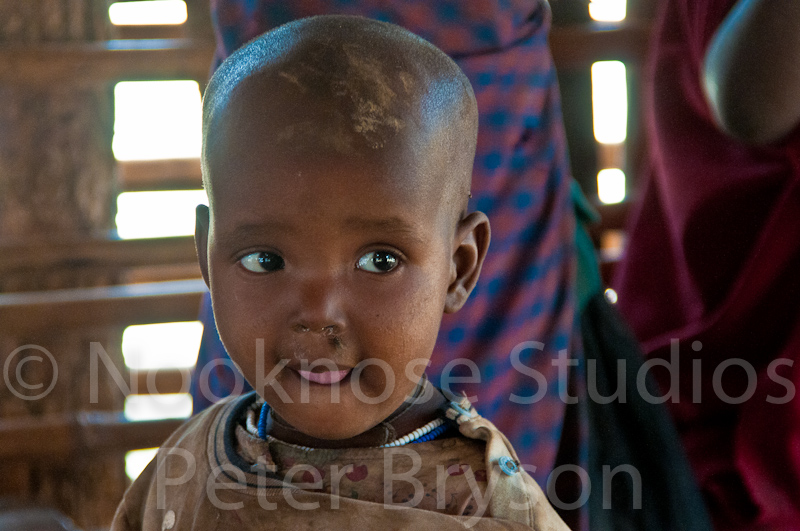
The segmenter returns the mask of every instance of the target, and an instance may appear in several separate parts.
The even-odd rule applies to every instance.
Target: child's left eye
[[[241,258],[240,262],[245,269],[255,273],[267,273],[277,271],[284,268],[284,260],[277,254],[269,252],[254,252],[256,253],[251,253]]]
[[[365,254],[358,260],[357,265],[358,268],[369,272],[378,273],[386,273],[391,271],[398,265],[399,261],[397,257],[391,253],[384,251],[374,251]]]

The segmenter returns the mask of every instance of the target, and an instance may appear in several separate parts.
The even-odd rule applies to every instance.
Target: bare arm
[[[722,130],[746,142],[757,144],[773,142],[788,134],[800,121],[800,0],[739,0],[718,29],[711,42],[705,57],[703,86],[718,124]]]

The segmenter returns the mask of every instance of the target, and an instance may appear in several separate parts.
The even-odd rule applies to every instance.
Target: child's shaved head
[[[205,95],[203,123],[203,171],[206,187],[213,202],[214,165],[210,163],[219,143],[233,129],[269,130],[269,140],[289,156],[327,156],[350,158],[368,157],[376,150],[402,151],[424,161],[427,183],[445,193],[441,198],[459,212],[463,212],[468,195],[477,130],[477,108],[470,84],[456,64],[436,47],[398,26],[359,17],[341,16],[323,16],[299,20],[282,26],[255,39],[227,59],[212,78]],[[227,151],[236,147],[225,141]]]
[[[196,239],[201,270],[210,289],[219,334],[233,361],[279,417],[309,439],[297,444],[317,446],[350,439],[386,420],[416,390],[434,347],[443,314],[460,309],[477,281],[490,239],[488,218],[480,212],[466,212],[477,131],[477,105],[467,78],[442,51],[399,27],[358,17],[324,16],[295,21],[257,38],[225,61],[210,82],[204,102],[203,172],[211,206],[198,206]],[[406,417],[426,422],[423,409]],[[342,392],[334,400],[331,385]]]

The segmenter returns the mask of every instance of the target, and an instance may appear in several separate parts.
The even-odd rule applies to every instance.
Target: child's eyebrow
[[[292,233],[294,230],[290,224],[277,221],[265,221],[260,223],[238,225],[224,234],[224,239],[232,241],[239,241],[243,240],[256,239],[272,232]]]
[[[384,218],[354,216],[346,219],[344,223],[345,228],[351,230],[368,230],[382,232],[399,233],[409,237],[418,242],[422,241],[416,227],[405,220],[395,216]]]
[[[405,220],[396,216],[392,216],[384,218],[374,217],[352,216],[345,219],[342,228],[346,230],[381,232],[400,234],[417,242],[423,242],[416,227]],[[290,224],[274,220],[266,220],[259,223],[245,224],[236,226],[223,236],[227,240],[236,241],[256,239],[272,232],[279,232],[290,235],[298,230]]]

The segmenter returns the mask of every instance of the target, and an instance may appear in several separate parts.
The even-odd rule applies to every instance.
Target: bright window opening
[[[175,81],[153,81],[119,82],[115,88],[115,121],[112,148],[117,160],[139,160],[193,158],[199,157],[201,144],[201,96],[197,81],[179,80]]]
[[[126,453],[125,460],[126,466],[125,464],[126,473],[130,480],[132,481],[136,479],[155,456],[157,452],[158,448],[152,448],[150,449],[135,450]]]
[[[621,169],[613,168],[611,169],[604,169],[599,172],[597,177],[598,195],[601,202],[608,204],[619,203],[625,199],[626,191],[626,175]]]
[[[616,144],[624,142],[627,134],[627,116],[628,106],[626,72],[625,65],[619,61],[601,61],[593,64],[591,68],[593,113],[594,134],[597,141],[601,143]]]
[[[122,349],[124,360],[128,368],[136,370],[142,370],[168,368],[189,368],[195,365],[200,345],[203,329],[202,323],[197,321],[128,326],[124,331],[122,338]]]
[[[125,399],[124,412],[125,418],[131,421],[136,421],[153,420],[175,418],[187,418],[191,416],[193,408],[191,395],[184,393],[178,393],[174,394],[130,395]]]
[[[108,9],[109,17],[113,25],[177,25],[185,23],[188,15],[186,3],[182,0],[144,0],[142,1],[130,1],[113,3]]]
[[[589,13],[592,19],[599,21],[615,22],[624,20],[626,17],[626,8],[627,0],[591,0],[589,7]]]
[[[117,207],[116,224],[119,237],[123,239],[150,238],[193,235],[195,228],[195,210],[197,205],[209,203],[204,189],[183,191],[135,192],[128,192],[120,194],[117,199]]]

